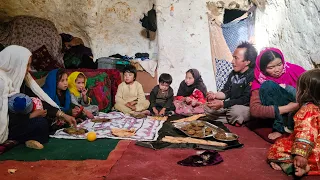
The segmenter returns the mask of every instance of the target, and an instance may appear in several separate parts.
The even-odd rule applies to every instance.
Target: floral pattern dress
[[[294,155],[302,156],[308,159],[308,164],[310,168],[308,175],[320,175],[320,111],[319,107],[311,103],[309,103],[302,106],[299,111],[295,114],[294,119],[295,124],[294,131],[289,137],[282,138],[276,141],[277,142],[270,147],[268,154],[268,162],[274,162],[280,165],[281,168],[288,174],[294,172],[293,167],[293,159]]]

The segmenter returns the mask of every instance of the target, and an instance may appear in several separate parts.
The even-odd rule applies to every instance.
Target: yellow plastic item
[[[87,135],[87,140],[91,142],[96,140],[97,139],[96,134],[95,132],[89,132]]]

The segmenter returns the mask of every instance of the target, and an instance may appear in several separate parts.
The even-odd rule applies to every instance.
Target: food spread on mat
[[[78,128],[71,127],[63,129],[63,133],[64,132],[71,135],[82,135],[88,132],[89,131],[83,128]]]
[[[203,138],[208,137],[213,135],[214,130],[219,129],[218,127],[207,122],[206,122],[198,120],[196,121],[188,122],[184,122],[174,123],[174,126],[178,129],[183,132],[187,135],[191,137],[199,138]]]
[[[107,118],[98,118],[90,120],[95,123],[99,123],[102,122],[100,123],[106,122],[110,122],[111,120]]]
[[[135,129],[124,129],[116,128],[112,128],[111,131],[113,135],[120,137],[130,137],[135,135]]]

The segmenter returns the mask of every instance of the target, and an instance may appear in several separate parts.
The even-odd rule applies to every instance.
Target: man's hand
[[[152,108],[155,115],[158,116],[159,115],[159,111],[155,108],[157,107],[154,107]]]
[[[218,110],[222,108],[223,108],[224,104],[222,100],[214,100],[212,101],[207,103],[207,106],[216,110]]]

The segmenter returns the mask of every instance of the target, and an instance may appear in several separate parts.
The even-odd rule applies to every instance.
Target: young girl
[[[72,114],[73,117],[77,117],[78,113],[79,115],[80,108],[77,107],[73,109],[71,107],[71,97],[70,93],[68,89],[68,76],[64,69],[56,69],[49,72],[46,78],[45,84],[41,87],[48,95],[60,108],[60,110],[67,114]],[[65,122],[58,118],[53,120],[54,122],[53,121],[54,126],[52,127],[53,131],[61,128],[65,126]]]
[[[88,90],[85,88],[87,80],[85,75],[83,73],[79,72],[74,72],[70,74],[68,78],[68,87],[71,94],[71,103],[74,105],[83,109],[83,113],[89,118],[94,118],[93,114],[97,115],[96,114],[100,111],[99,110],[98,106],[94,105],[90,105],[91,101],[91,98],[87,96],[87,94]]]
[[[294,174],[297,176],[302,176],[306,174],[313,175],[320,175],[320,168],[319,164],[320,152],[320,95],[319,91],[320,87],[320,69],[314,69],[309,71],[308,71],[301,75],[297,82],[297,102],[299,103],[300,107],[299,111],[295,114],[294,119],[295,124],[294,127],[294,132],[288,137],[279,139],[270,147],[268,155],[268,161],[274,170],[282,170],[288,174]]]
[[[149,105],[150,104],[148,100],[146,100],[144,92],[142,86],[139,82],[136,81],[136,70],[134,66],[127,66],[124,70],[124,82],[121,83],[118,87],[118,88],[115,99],[115,109],[127,114],[132,114],[130,115],[136,116],[140,114],[147,114],[150,112],[146,109],[148,109]]]
[[[204,113],[204,110],[203,105],[206,103],[205,96],[207,92],[207,89],[204,83],[198,70],[196,69],[189,69],[186,73],[186,75],[185,80],[181,82],[178,91],[176,99],[174,102],[174,104],[176,108],[176,113],[179,114],[186,115],[199,114]]]
[[[71,98],[70,93],[68,89],[68,76],[64,69],[56,69],[49,72],[46,78],[45,84],[41,87],[48,95],[60,108],[63,112],[68,113],[70,109]]]

